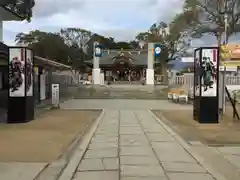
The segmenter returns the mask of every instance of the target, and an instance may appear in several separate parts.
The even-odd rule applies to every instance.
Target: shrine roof
[[[50,68],[48,67],[59,69],[63,69],[68,70],[72,69],[72,67],[58,62],[52,60],[37,56],[34,56],[34,64],[37,66],[42,67],[46,67]]]
[[[147,52],[136,52],[138,51],[130,52],[122,52],[116,51],[110,52],[111,51],[104,53],[103,57],[100,58],[100,65],[110,65],[115,63],[113,62],[117,59],[121,59],[121,58],[129,60],[134,65],[147,65],[147,62],[148,56]],[[87,62],[85,63],[92,64],[93,62],[93,60],[84,61]]]

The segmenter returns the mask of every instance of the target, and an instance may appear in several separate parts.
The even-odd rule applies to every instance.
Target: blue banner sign
[[[96,57],[102,57],[103,55],[103,49],[101,45],[95,45],[94,49],[95,53],[94,53]]]
[[[162,49],[162,48],[161,44],[154,44],[154,50],[153,48],[154,54],[155,57],[159,57],[161,53]]]

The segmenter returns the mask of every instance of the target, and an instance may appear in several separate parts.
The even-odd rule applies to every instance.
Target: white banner
[[[10,97],[24,97],[25,95],[25,73],[24,75],[25,67],[25,48],[9,48],[9,93]]]
[[[201,81],[202,85],[202,91],[201,89],[202,94],[200,95],[205,96],[217,96],[217,75],[218,77],[217,71],[218,73],[217,65],[218,53],[217,49],[202,49],[202,63],[201,61],[202,66],[201,67],[203,72]]]
[[[52,84],[52,105],[55,107],[59,107],[59,84]]]

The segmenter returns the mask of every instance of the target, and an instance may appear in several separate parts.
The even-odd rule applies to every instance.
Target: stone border
[[[72,155],[69,160],[68,164],[66,166],[62,171],[61,175],[56,179],[61,180],[70,180],[72,179],[81,160],[84,155],[91,140],[96,130],[104,116],[105,112],[103,109],[102,112],[95,122],[91,127],[87,133],[82,137],[82,140],[79,145],[74,151]]]
[[[35,180],[45,179],[52,180],[63,179],[65,180],[72,179],[72,177],[87,148],[90,141],[94,133],[102,119],[105,113],[103,109],[102,108],[102,112],[92,125],[88,128],[86,130],[83,134],[79,133],[69,145],[68,149],[55,161],[50,164],[47,164],[43,170],[33,179]]]
[[[156,121],[163,126],[164,129],[173,136],[176,140],[191,156],[203,167],[217,180],[227,180],[224,176],[219,173],[220,172],[215,171],[211,165],[205,162],[204,158],[195,152],[194,151],[188,143],[181,137],[176,133],[174,132],[172,128],[159,119],[152,111],[154,109],[150,109],[149,112]],[[162,119],[167,121],[167,120],[160,112],[160,115]]]

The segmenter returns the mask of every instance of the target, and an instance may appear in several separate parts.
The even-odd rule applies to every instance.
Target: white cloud
[[[175,14],[181,11],[182,7],[182,0],[36,0],[36,5],[34,8],[34,15],[32,21],[29,23],[25,21],[21,22],[4,22],[4,41],[8,44],[13,45],[16,34],[20,32],[28,32],[32,30],[39,29],[45,31],[55,32],[60,30],[60,28],[73,27],[84,28],[103,35],[113,37],[117,40],[130,40],[134,38],[137,32],[144,31],[148,29],[153,23],[159,20],[170,21]],[[216,44],[216,39],[211,36],[204,36],[203,38],[194,40],[192,44],[195,47]],[[230,37],[230,42],[240,42],[240,36],[236,36],[231,38]]]
[[[134,37],[137,32],[148,29],[150,25],[159,20],[169,21],[175,14],[181,10],[182,6],[182,0],[56,0],[36,0],[36,5],[34,8],[34,16],[31,23],[23,22],[5,22],[4,25],[5,33],[4,38],[5,42],[12,44],[16,34],[20,32],[26,32],[37,29],[48,31],[57,31],[61,28],[70,27],[77,27],[86,29],[109,36],[113,36],[118,40],[126,40]]]

